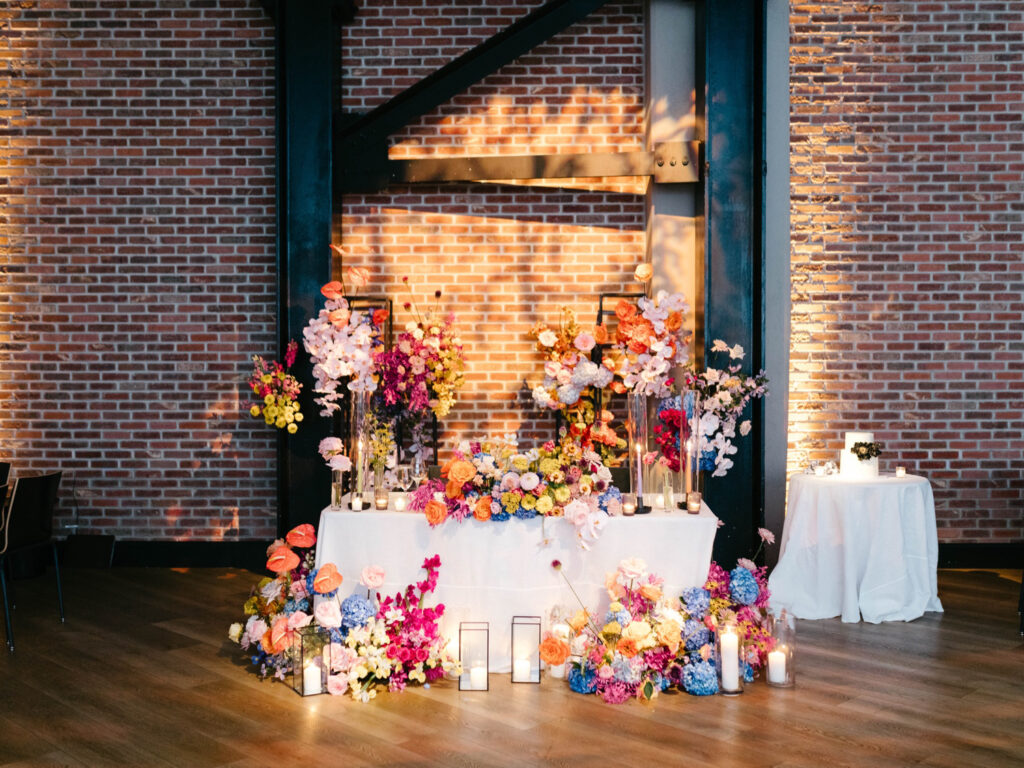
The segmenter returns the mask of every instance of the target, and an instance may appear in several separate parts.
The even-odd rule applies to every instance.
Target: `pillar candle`
[[[531,678],[531,672],[530,661],[527,659],[514,659],[513,666],[512,680],[515,682],[528,682]]]
[[[722,686],[724,691],[735,691],[739,689],[739,639],[737,633],[730,631],[721,633],[720,639],[722,671]]]
[[[487,687],[487,670],[485,666],[481,665],[474,665],[470,671],[470,681],[471,689],[476,690],[485,690]]]
[[[303,670],[303,696],[319,694],[322,692],[322,676],[320,666],[313,661],[307,664]]]
[[[773,650],[768,655],[768,683],[783,684],[786,682],[786,653],[782,650]]]
[[[396,511],[404,511],[407,507],[407,498],[403,495],[399,495],[395,500],[394,504]]]

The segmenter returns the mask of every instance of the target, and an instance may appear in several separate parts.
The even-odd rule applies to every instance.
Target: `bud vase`
[[[629,467],[631,491],[636,497],[636,511],[639,515],[650,511],[644,504],[644,456],[647,452],[647,399],[646,395],[630,392],[627,396],[627,428],[629,443]]]
[[[342,509],[342,498],[344,494],[343,481],[344,472],[335,468],[332,472],[331,493],[331,509],[336,511]]]
[[[371,393],[367,391],[357,391],[352,393],[352,406],[350,426],[350,454],[354,482],[351,497],[352,509],[362,509],[369,503],[366,497],[367,491],[371,437],[370,401]]]
[[[684,475],[684,489],[687,513],[696,514],[700,512],[703,493],[703,480],[700,468],[701,447],[700,430],[700,403],[696,392],[690,391],[681,400],[682,409],[681,418],[681,451],[680,455],[681,469]],[[689,402],[690,408],[686,407]]]
[[[385,466],[374,466],[374,505],[377,510],[387,510],[389,503],[389,490],[385,478]]]

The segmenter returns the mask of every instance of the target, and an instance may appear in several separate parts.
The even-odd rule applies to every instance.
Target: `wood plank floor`
[[[651,705],[611,706],[570,692],[564,682],[546,679],[539,686],[510,686],[506,676],[492,676],[489,693],[459,693],[451,682],[380,697],[367,705],[325,696],[302,699],[281,684],[259,683],[225,635],[257,575],[239,570],[116,569],[67,571],[65,578],[68,623],[58,624],[52,575],[16,583],[15,654],[0,653],[0,766],[181,766],[201,768],[312,765],[421,767],[466,766],[692,765],[795,768],[825,766],[964,768],[1024,765],[1024,646],[1016,628],[1020,572],[940,571],[940,595],[947,610],[907,624],[845,625],[837,620],[799,623],[798,687],[776,691],[759,682],[738,698],[663,695]]]

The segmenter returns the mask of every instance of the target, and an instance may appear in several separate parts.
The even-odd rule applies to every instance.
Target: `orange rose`
[[[441,477],[447,479],[449,475],[451,466],[454,462],[454,459],[442,465],[440,472]]]
[[[281,546],[275,550],[268,560],[266,566],[268,570],[278,573],[291,570],[299,565],[299,557],[287,546]]]
[[[446,485],[445,492],[446,496],[451,499],[461,498],[463,485],[462,484],[450,479]]]
[[[609,335],[605,325],[602,324],[595,327],[593,334],[596,344],[601,345],[609,343]]]
[[[568,657],[570,648],[567,642],[549,634],[540,645],[539,649],[540,657],[543,661],[550,665],[556,666],[564,663]]]
[[[656,631],[656,635],[658,642],[665,646],[674,654],[678,651],[679,646],[681,642],[681,633],[682,627],[674,621],[664,621],[657,626]]]
[[[666,329],[670,332],[674,332],[678,330],[682,327],[683,320],[681,312],[676,311],[669,314],[665,322]]]
[[[623,637],[619,640],[616,646],[616,650],[623,656],[627,658],[633,658],[640,652],[635,639]]]
[[[444,503],[435,499],[430,499],[424,507],[424,513],[428,522],[432,527],[444,522],[447,516],[447,508]]]
[[[482,521],[486,521],[490,519],[492,513],[491,506],[492,501],[491,496],[482,496],[477,501],[474,507],[474,512],[473,512],[475,519]]]
[[[476,470],[472,463],[464,460],[458,460],[451,463],[449,470],[449,479],[453,480],[461,485],[471,481],[476,476]]]
[[[615,313],[618,318],[622,321],[627,320],[633,317],[637,314],[637,310],[636,306],[625,299],[620,299],[616,306]]]
[[[313,586],[315,593],[324,594],[332,592],[340,585],[343,579],[342,575],[337,571],[336,566],[332,563],[327,563],[318,570],[317,575],[314,579]]]
[[[343,298],[343,285],[338,281],[332,281],[322,286],[321,291],[325,298],[332,300],[337,300]]]
[[[641,595],[651,601],[654,602],[658,601],[662,595],[662,590],[657,586],[650,584],[644,584],[640,589]]]
[[[289,544],[295,547],[306,548],[313,546],[316,541],[315,532],[312,524],[303,524],[294,528],[287,534],[286,539]]]

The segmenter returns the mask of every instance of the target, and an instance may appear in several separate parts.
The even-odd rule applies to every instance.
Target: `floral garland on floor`
[[[549,665],[570,661],[568,684],[575,693],[600,695],[606,703],[622,703],[633,698],[648,701],[674,685],[695,696],[718,693],[714,638],[717,627],[727,620],[735,620],[746,642],[747,656],[742,660],[745,680],[751,683],[757,670],[763,666],[772,645],[768,623],[769,594],[765,570],[744,559],[731,573],[712,563],[705,586],[688,589],[677,599],[664,595],[662,578],[648,572],[643,560],[634,558],[621,561],[616,571],[606,575],[606,588],[610,603],[600,622],[594,620],[599,614],[583,608],[569,622],[573,635],[566,644],[550,636],[541,645],[541,655]],[[561,573],[561,563],[556,560],[551,565]]]
[[[458,662],[446,651],[447,641],[441,636],[438,623],[444,612],[444,605],[425,606],[426,598],[435,589],[441,562],[438,556],[423,560],[426,578],[392,597],[369,599],[370,591],[384,584],[384,570],[374,566],[363,568],[360,583],[367,588],[367,597],[358,591],[340,600],[339,589],[344,579],[332,562],[315,569],[315,533],[311,525],[303,524],[290,531],[284,540],[275,540],[268,549],[267,569],[277,575],[260,579],[242,608],[247,618],[231,625],[227,636],[248,654],[261,679],[272,678],[283,682],[297,660],[293,646],[297,630],[315,623],[330,633],[327,687],[330,694],[339,695],[349,692],[355,700],[368,701],[376,696],[378,689],[400,692],[410,683],[427,683],[458,672]]]

